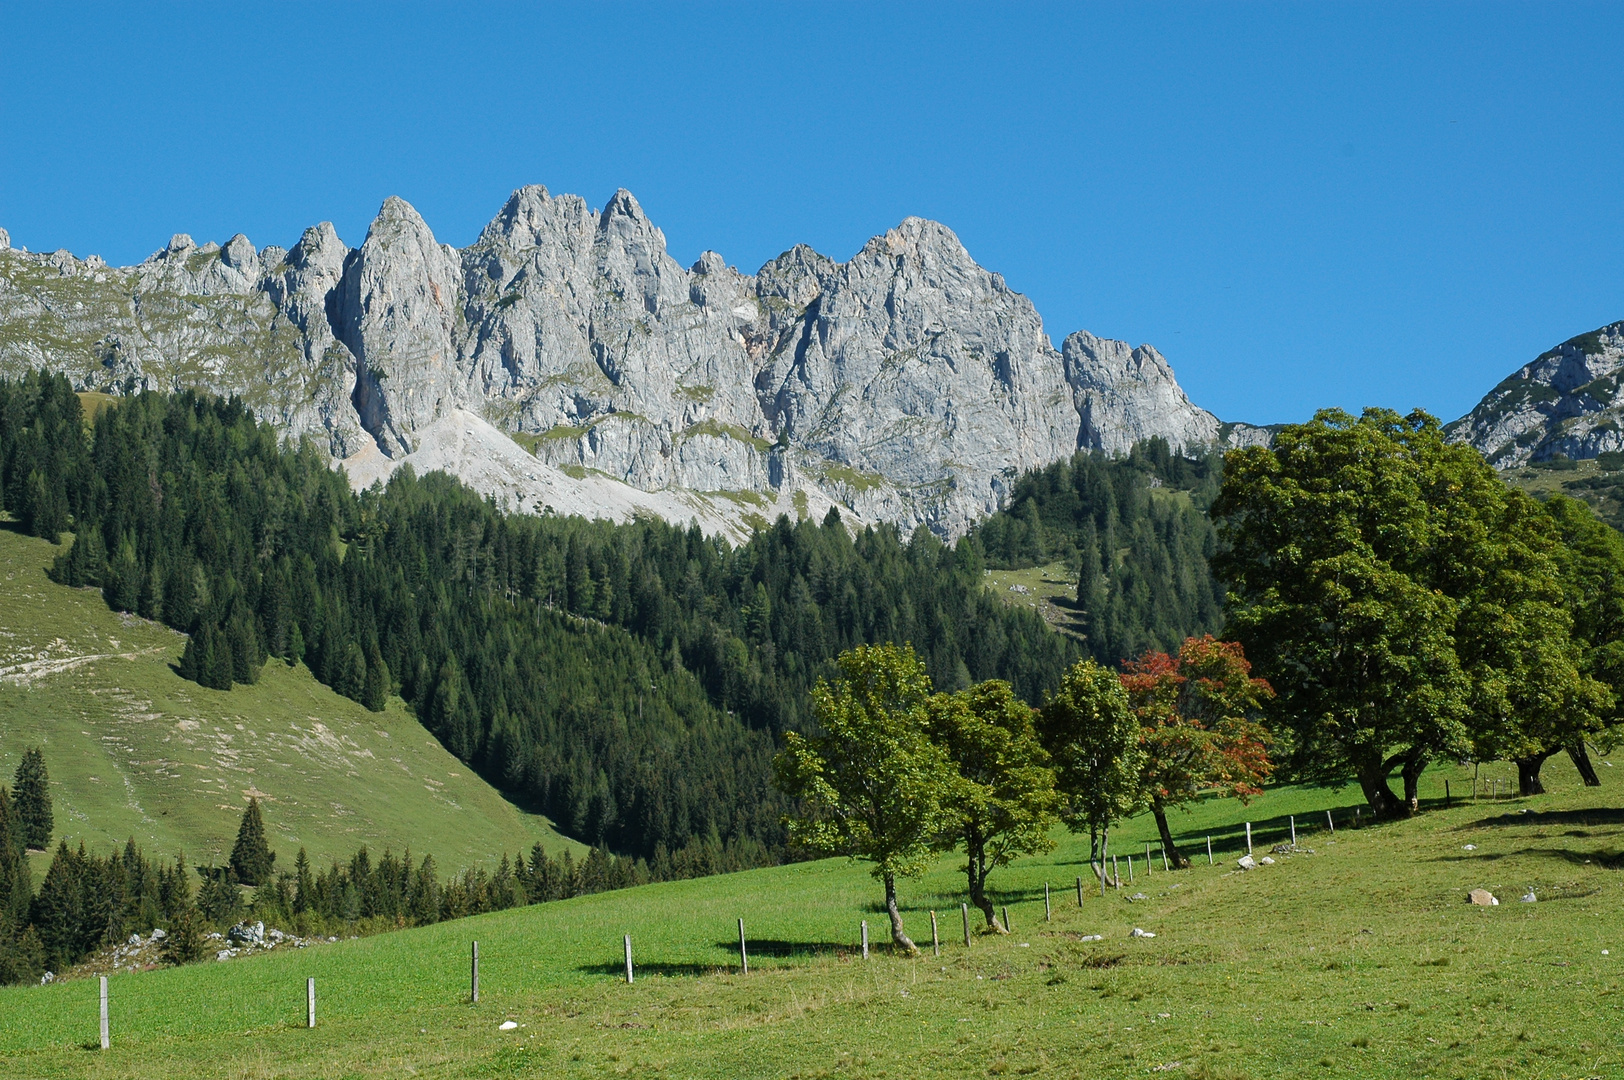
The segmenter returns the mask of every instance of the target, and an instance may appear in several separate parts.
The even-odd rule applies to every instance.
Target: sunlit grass
[[[999,871],[996,902],[1009,904],[1014,934],[960,941],[961,878],[951,857],[902,891],[909,931],[925,946],[922,957],[858,956],[859,920],[868,919],[875,942],[885,939],[878,889],[863,866],[827,861],[610,893],[286,954],[113,978],[114,1050],[85,1049],[95,1039],[96,984],[83,982],[0,991],[0,1073],[23,1076],[552,1076],[556,1075],[803,1076],[1128,1075],[1172,1064],[1184,1076],[1582,1076],[1612,1074],[1622,1065],[1612,956],[1624,945],[1617,871],[1621,820],[1611,788],[1580,789],[1566,761],[1550,762],[1547,797],[1473,804],[1469,798],[1398,825],[1349,830],[1353,790],[1277,788],[1247,807],[1212,800],[1174,822],[1198,858],[1192,871],[1136,875],[1135,889],[1100,898],[1096,883],[1076,902],[1085,848],[1068,836],[1054,852]],[[1258,854],[1281,839],[1295,814],[1303,853],[1244,875],[1232,870],[1250,817]],[[1121,829],[1113,848],[1141,853],[1154,828],[1143,818]],[[302,1027],[304,978],[318,979],[320,1023],[314,1033]],[[468,1004],[468,943],[480,940],[481,1003]],[[752,954],[750,975],[737,974],[737,919],[744,917]],[[1444,776],[1469,789],[1459,770],[1425,776],[1422,796],[1441,801]],[[623,983],[621,940],[631,933],[639,978]],[[1500,907],[1470,908],[1464,894],[1479,885],[1497,893]],[[939,911],[943,956],[929,950],[930,909]],[[1210,832],[1221,858],[1208,868],[1203,840]],[[1050,882],[1054,920],[1044,923],[1043,883]],[[1325,830],[1324,809],[1337,811],[1337,835]],[[1533,886],[1540,902],[1517,902]]]

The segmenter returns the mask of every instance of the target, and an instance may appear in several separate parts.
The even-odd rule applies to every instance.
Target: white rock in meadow
[[[516,1029],[518,1025],[516,1022],[509,1020],[499,1024],[499,1030],[504,1031],[508,1031]]]

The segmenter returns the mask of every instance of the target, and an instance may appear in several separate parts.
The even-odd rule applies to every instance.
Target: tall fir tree
[[[25,846],[34,850],[46,850],[49,846],[54,828],[54,822],[48,775],[42,752],[37,747],[26,750],[15,774],[13,793],[14,809]]]
[[[268,847],[262,815],[256,798],[251,798],[241,820],[238,833],[230,858],[230,864],[238,882],[252,886],[260,886],[271,879],[275,855]]]
[[[204,953],[204,940],[202,918],[189,893],[179,908],[170,918],[162,949],[163,958],[169,963],[177,966],[202,960]]]
[[[31,921],[43,944],[47,964],[54,970],[61,970],[78,960],[85,922],[82,860],[62,841],[32,904]]]
[[[203,918],[209,922],[223,927],[237,919],[241,912],[241,894],[230,867],[198,867],[204,881],[197,894],[197,907]]]

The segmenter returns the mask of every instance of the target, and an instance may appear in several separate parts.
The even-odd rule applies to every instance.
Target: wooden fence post
[[[1294,815],[1289,816],[1291,840],[1291,844],[1295,848],[1297,842],[1296,835]]]
[[[100,1046],[103,1051],[110,1049],[109,1007],[108,996],[108,979],[103,975],[100,979]]]
[[[478,944],[477,940],[472,942],[471,963],[471,1002],[477,1004],[479,1000],[479,959]]]
[[[861,925],[861,938],[862,958],[866,961],[869,957],[869,944],[868,925],[866,920],[862,920]]]
[[[313,1029],[316,1025],[316,1002],[315,979],[311,976],[307,981],[307,1027]]]
[[[938,928],[937,913],[933,909],[930,913],[931,919],[933,955],[940,957],[940,949]]]
[[[1081,884],[1081,878],[1079,875],[1076,880],[1076,886],[1077,902],[1080,909],[1083,905],[1083,892]],[[1104,883],[1103,880],[1103,870],[1102,872],[1102,896],[1103,894]]]
[[[738,920],[739,942],[741,961],[741,975],[747,975],[749,970],[744,923],[741,917]]]
[[[1249,855],[1253,854],[1252,834],[1251,823],[1247,822],[1245,826],[1247,853]]]
[[[968,915],[968,908],[967,903],[961,903],[961,912],[963,928],[963,938],[965,946],[968,948],[971,944],[970,925]]]
[[[1010,923],[1007,906],[1003,906],[1002,910],[1004,925],[1004,929],[1006,933],[1013,932]]]
[[[1049,883],[1045,882],[1045,922],[1052,921],[1052,914]]]
[[[1170,872],[1170,864],[1165,847],[1161,849],[1161,853],[1164,864],[1164,872]]]
[[[634,976],[631,939],[629,934],[624,936],[625,977],[628,984],[632,984],[634,980]]]
[[[1331,810],[1326,811],[1329,830],[1333,835],[1335,831],[1334,820]]]
[[[1147,877],[1150,875],[1152,867],[1151,854],[1151,845],[1147,841],[1145,851],[1145,858],[1147,873]]]
[[[1210,834],[1206,838],[1206,845],[1209,862],[1209,866],[1214,865]]]

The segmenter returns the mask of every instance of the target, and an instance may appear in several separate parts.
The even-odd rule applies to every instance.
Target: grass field
[[[257,685],[220,693],[181,679],[173,669],[186,639],[161,625],[111,612],[97,591],[57,586],[43,572],[60,549],[0,526],[0,779],[8,783],[26,746],[41,745],[51,775],[57,837],[103,852],[133,836],[150,856],[172,857],[183,849],[191,863],[225,860],[248,796],[260,797],[279,868],[290,868],[300,844],[317,860],[347,859],[359,845],[433,855],[443,874],[481,861],[494,869],[496,860],[541,840],[553,851],[565,844],[541,817],[522,813],[447,752],[397,700],[377,715],[321,686],[306,669],[270,661]],[[34,864],[36,885],[44,873],[43,855]]]
[[[1084,636],[1082,613],[1076,603],[1076,577],[1063,562],[1045,566],[1012,570],[992,570],[985,572],[984,585],[1008,605],[1026,607],[1039,613],[1053,629],[1080,639]]]
[[[1085,869],[1077,841],[999,872],[1015,934],[961,944],[958,911],[963,882],[951,857],[902,890],[909,930],[926,945],[921,958],[855,955],[861,918],[882,938],[878,888],[860,865],[828,861],[609,893],[280,955],[111,978],[114,1049],[96,1051],[96,983],[87,981],[0,990],[0,1075],[38,1077],[670,1076],[674,1077],[1173,1076],[1590,1077],[1624,1072],[1619,986],[1624,944],[1616,770],[1602,766],[1606,788],[1582,790],[1566,761],[1551,761],[1546,797],[1478,803],[1459,799],[1470,772],[1428,772],[1421,791],[1431,807],[1452,777],[1457,799],[1410,822],[1352,831],[1353,789],[1280,788],[1250,805],[1211,800],[1174,822],[1199,855],[1194,870],[1146,876],[1137,858],[1135,887],[1102,899],[1094,884],[1079,907],[1072,883]],[[1248,817],[1260,851],[1284,837],[1288,815],[1297,815],[1301,845],[1314,850],[1244,874],[1232,871]],[[1141,852],[1154,830],[1145,818],[1121,828],[1114,850]],[[469,940],[481,943],[481,1003],[467,1003]],[[736,918],[746,918],[754,970],[736,973]],[[305,977],[317,978],[320,1026],[302,1028]],[[640,977],[629,987],[621,977],[621,935],[631,933]],[[943,955],[929,952],[929,909],[942,913]],[[1470,888],[1489,887],[1503,902],[1490,909],[1464,903]],[[1053,885],[1054,920],[1043,922],[1043,883]],[[1202,839],[1210,833],[1222,858],[1208,868]],[[1344,825],[1333,837],[1323,828],[1326,808]],[[1540,902],[1517,902],[1530,886]]]

